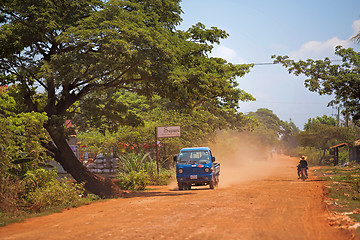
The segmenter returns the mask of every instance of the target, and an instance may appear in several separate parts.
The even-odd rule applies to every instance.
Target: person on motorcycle
[[[307,174],[308,164],[306,160],[306,156],[302,156],[300,159],[300,161],[298,165],[297,166],[298,179],[300,179],[300,172],[303,167],[305,170],[305,174],[307,179],[308,177],[308,172]]]

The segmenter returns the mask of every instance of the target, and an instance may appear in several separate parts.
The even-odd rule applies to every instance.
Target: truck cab
[[[220,172],[220,164],[215,162],[215,158],[212,154],[211,150],[207,147],[199,147],[195,148],[184,148],[180,150],[178,155],[173,157],[176,162],[176,176],[179,190],[191,190],[191,186],[199,186],[208,185],[212,189],[218,185]]]

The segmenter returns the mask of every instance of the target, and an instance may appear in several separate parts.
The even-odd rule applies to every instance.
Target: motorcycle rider
[[[307,179],[308,177],[308,172],[307,174],[308,164],[306,160],[307,157],[305,156],[301,156],[299,164],[297,165],[298,179],[300,179],[300,172],[302,168],[305,168],[305,173]]]

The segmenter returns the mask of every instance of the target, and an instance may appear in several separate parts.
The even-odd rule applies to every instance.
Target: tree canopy
[[[318,121],[313,121],[313,119],[309,119],[308,123],[306,126],[305,130],[297,134],[296,138],[301,146],[314,148],[321,152],[322,152],[322,156],[319,160],[319,164],[322,164],[325,157],[326,152],[330,147],[340,143],[347,143],[351,146],[356,139],[357,130],[345,127],[338,127],[332,124],[331,121],[322,122]],[[327,117],[328,121],[332,117]],[[323,116],[322,119],[326,119]]]
[[[328,58],[321,60],[315,60],[309,59],[305,61],[301,60],[297,62],[293,60],[290,60],[288,56],[271,56],[275,58],[274,63],[280,63],[288,69],[289,73],[292,73],[298,76],[302,74],[308,77],[305,81],[305,86],[311,91],[319,93],[321,95],[327,94],[328,95],[335,94],[335,99],[329,103],[329,105],[340,104],[345,108],[345,113],[352,115],[354,120],[360,120],[360,73],[359,75],[360,67],[360,53],[356,52],[350,48],[346,49],[340,46],[335,49],[335,54],[341,57],[343,62],[341,65],[335,64]]]
[[[249,115],[256,119],[259,123],[259,127],[256,127],[253,134],[257,136],[262,143],[273,147],[279,144],[280,139],[284,139],[284,140],[288,141],[290,136],[297,132],[298,130],[294,123],[288,123],[279,119],[279,117],[270,110],[265,108],[261,108],[254,112],[249,113]]]
[[[312,124],[323,124],[331,126],[335,126],[337,125],[337,121],[332,117],[329,117],[325,115],[321,116],[323,117],[319,117],[319,116],[315,118],[309,118],[307,123],[305,123],[304,128],[305,131],[310,129]]]
[[[180,31],[175,28],[181,22],[179,0],[148,1],[128,0],[112,0],[108,1],[94,0],[69,0],[57,1],[45,0],[13,1],[1,0],[0,5],[0,85],[16,85],[18,90],[17,100],[23,112],[33,112],[46,113],[48,119],[43,125],[53,140],[44,145],[59,163],[79,182],[84,182],[87,189],[102,196],[116,195],[116,186],[89,172],[76,158],[66,141],[64,126],[65,119],[70,117],[74,110],[84,107],[91,101],[102,103],[101,97],[91,93],[105,91],[107,100],[112,97],[111,89],[121,89],[149,97],[155,94],[169,99],[188,111],[201,107],[218,116],[225,116],[230,122],[237,118],[238,101],[254,100],[251,95],[237,88],[236,77],[242,76],[248,72],[251,65],[234,65],[219,58],[207,57],[214,44],[219,43],[220,39],[227,37],[227,33],[215,27],[207,29],[200,22],[186,31]],[[125,117],[119,118],[125,123],[138,124],[136,116],[128,112],[123,103],[117,103],[113,101],[102,106],[98,105],[99,114],[105,113],[109,116],[119,116],[119,113],[126,113]]]

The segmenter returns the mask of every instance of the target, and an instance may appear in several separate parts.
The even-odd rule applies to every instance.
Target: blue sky
[[[340,58],[334,55],[334,50],[337,45],[354,48],[359,51],[360,45],[356,45],[349,39],[360,31],[360,0],[274,0],[270,1],[260,0],[245,1],[241,0],[183,0],[181,4],[184,14],[182,15],[183,21],[179,29],[186,29],[198,22],[205,24],[207,28],[215,26],[226,31],[230,36],[214,48],[212,56],[221,57],[234,64],[249,63],[271,63],[271,55],[287,55],[293,59],[321,59],[328,57],[335,60]],[[238,79],[239,87],[251,94],[258,100],[254,102],[240,103],[240,111],[247,113],[262,108],[269,108],[281,119],[287,121],[292,120],[301,130],[309,118],[325,115],[332,116],[337,112],[333,107],[327,107],[327,103],[331,100],[333,96],[320,96],[316,93],[312,93],[304,87],[304,76],[297,77],[288,73],[286,69],[278,65],[255,65],[246,76]]]

